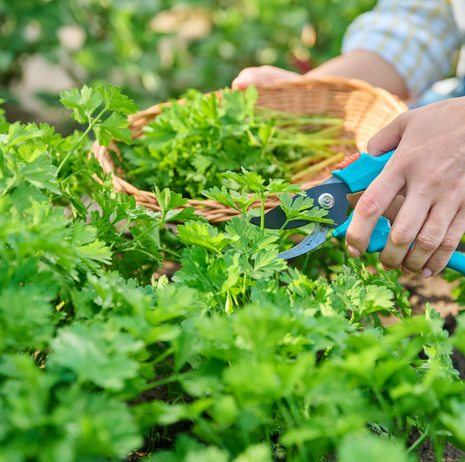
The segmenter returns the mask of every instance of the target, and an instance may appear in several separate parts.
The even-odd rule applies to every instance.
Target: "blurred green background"
[[[73,86],[109,84],[119,85],[143,108],[179,95],[191,87],[206,91],[228,86],[243,67],[270,64],[303,73],[338,54],[345,29],[356,16],[374,6],[376,0],[194,0],[181,2],[173,0],[0,0],[0,96],[9,99],[8,117],[23,120],[44,120],[59,123],[58,92]]]

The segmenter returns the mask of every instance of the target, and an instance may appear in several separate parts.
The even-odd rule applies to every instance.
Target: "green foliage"
[[[290,179],[292,174],[309,165],[318,173],[318,162],[336,154],[327,144],[353,143],[349,140],[334,140],[341,132],[342,120],[334,117],[291,114],[255,107],[257,92],[253,85],[244,92],[225,89],[220,100],[216,94],[204,95],[198,91],[190,90],[184,103],[173,101],[169,107],[164,107],[162,113],[144,128],[145,136],[135,141],[135,146],[120,146],[122,159],[114,154],[113,160],[124,169],[128,181],[140,189],[146,190],[154,183],[164,187],[170,186],[192,198],[200,198],[202,189],[223,186],[230,187],[243,177],[233,175],[245,169],[249,170],[246,182],[238,183],[246,190],[256,190],[257,184],[253,177],[260,175],[266,178],[283,178]],[[115,138],[127,141],[122,136],[115,133]],[[226,171],[231,171],[231,175],[221,175]],[[109,139],[101,139],[108,143]]]
[[[73,109],[72,117],[81,124],[89,124],[87,129],[85,135],[92,129],[96,138],[101,145],[108,147],[112,139],[121,141],[131,144],[131,132],[128,127],[129,123],[125,115],[137,113],[138,107],[134,102],[123,95],[118,87],[114,87],[110,84],[108,88],[103,87],[99,87],[97,92],[86,86],[79,91],[74,89],[60,93],[60,101],[66,108]],[[101,118],[108,111],[114,111],[103,122]],[[103,106],[97,116],[93,114],[102,106]],[[75,147],[79,147],[79,143],[83,138],[82,136]],[[58,168],[59,171],[67,158],[63,162]],[[74,152],[74,148],[68,155]]]
[[[412,456],[407,455],[397,446],[388,443],[380,439],[368,434],[354,437],[346,438],[343,442],[340,449],[340,462],[356,462],[362,460],[382,460],[388,462],[411,462],[415,460]]]
[[[70,0],[23,0],[19,2],[1,0],[0,7],[4,26],[0,34],[0,66],[1,84],[7,85],[20,75],[26,57],[38,54],[55,63],[61,61],[77,86],[90,81],[95,88],[110,78],[145,107],[178,96],[188,88],[194,87],[202,91],[209,91],[230,85],[232,80],[245,67],[267,64],[304,71],[338,54],[345,29],[357,15],[373,7],[376,0],[315,0],[311,2],[292,0],[189,1],[182,4],[174,0],[151,2],[136,0],[121,2],[116,0],[96,1]],[[69,45],[63,37],[71,27],[73,42]]]
[[[465,323],[460,319],[455,333],[450,338],[437,314],[429,306],[424,316],[410,319],[408,302],[395,277],[382,271],[371,275],[362,264],[342,260],[341,254],[332,253],[337,269],[326,279],[308,276],[314,269],[304,272],[275,257],[287,244],[280,231],[263,229],[249,223],[250,198],[232,190],[213,188],[208,194],[236,207],[241,213],[219,230],[198,217],[180,194],[154,187],[162,211],[156,214],[136,205],[134,198],[116,192],[92,159],[85,164],[87,139],[81,132],[63,139],[47,126],[5,125],[1,139],[0,268],[0,460],[54,462],[123,460],[144,444],[152,461],[270,462],[274,460],[317,461],[337,453],[342,462],[380,459],[411,462],[413,448],[405,448],[411,428],[416,427],[422,439],[432,435],[439,459],[445,438],[465,445],[463,428],[464,390],[450,359],[453,347],[465,352]],[[237,184],[248,187],[260,206],[268,195],[298,192],[283,181],[268,181],[253,172],[227,173]],[[69,91],[77,117],[88,117],[88,130],[93,122],[98,98],[88,91]],[[167,253],[179,251],[161,246],[174,242],[182,248],[181,266],[170,282],[166,276],[152,277]],[[189,222],[178,225],[176,239],[163,241],[161,228],[182,218]],[[110,88],[120,103],[105,103],[110,117],[121,103],[121,114],[131,109],[126,99]],[[291,214],[313,205],[299,197],[293,206],[285,194],[283,207]],[[400,323],[384,329],[378,315],[388,312],[400,317]],[[311,208],[312,217],[322,218],[319,210]],[[91,194],[90,204],[80,198],[84,193]]]

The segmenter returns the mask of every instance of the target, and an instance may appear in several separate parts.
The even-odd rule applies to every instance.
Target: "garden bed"
[[[447,434],[459,445],[464,444],[463,419],[465,388],[452,365],[463,368],[453,349],[465,352],[465,324],[460,321],[449,336],[438,313],[427,307],[424,314],[410,319],[411,305],[396,272],[384,272],[376,256],[366,256],[366,265],[377,270],[368,273],[362,259],[350,260],[331,238],[309,256],[290,262],[276,258],[279,252],[294,245],[289,231],[261,229],[248,221],[252,199],[234,190],[212,188],[205,194],[240,212],[221,228],[210,225],[180,195],[168,189],[153,188],[161,213],[152,213],[136,204],[135,198],[116,192],[95,159],[88,159],[90,130],[103,143],[113,137],[130,142],[126,115],[137,111],[136,105],[112,86],[63,92],[61,101],[73,110],[74,119],[86,125],[86,130],[64,139],[47,126],[9,124],[0,117],[2,159],[0,181],[0,404],[2,411],[0,459],[57,462],[120,460],[140,456],[145,439],[152,462],[193,460],[234,462],[319,461],[337,454],[340,462],[378,460],[381,453],[387,462],[411,462],[407,448],[414,428],[420,432],[422,441],[432,437],[438,454]],[[269,194],[279,192],[287,218],[323,221],[325,215],[308,198],[291,203],[290,194],[299,194],[299,187],[280,181],[267,182],[251,171],[225,174],[251,191],[261,206]],[[166,255],[182,267],[171,277],[153,278]],[[379,319],[388,312],[401,320],[385,328]],[[98,206],[92,209],[80,199],[87,193]],[[180,223],[175,234],[169,230],[172,222]]]

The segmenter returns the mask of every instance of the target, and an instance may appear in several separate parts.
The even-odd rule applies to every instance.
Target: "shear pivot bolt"
[[[334,197],[331,194],[327,193],[323,193],[318,199],[318,203],[320,207],[328,209],[333,207],[335,201]]]

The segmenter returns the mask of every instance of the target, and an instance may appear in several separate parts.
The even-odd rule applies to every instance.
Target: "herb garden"
[[[318,163],[289,139],[312,140],[313,151],[324,161],[341,125],[337,119],[323,116],[300,120],[287,114],[267,113],[253,107],[253,89],[246,95],[227,91],[223,100],[191,93],[185,106],[174,104],[146,129],[146,138],[133,142],[127,117],[139,108],[112,85],[95,90],[85,87],[61,93],[61,102],[83,128],[64,138],[46,124],[0,123],[0,462],[51,462],[139,460],[158,462],[384,461],[403,462],[418,460],[414,451],[430,437],[438,461],[448,440],[458,447],[465,445],[465,388],[449,357],[454,349],[465,352],[465,323],[460,316],[454,334],[449,336],[433,306],[422,316],[412,317],[408,295],[398,280],[399,272],[384,272],[375,255],[359,260],[348,259],[339,241],[329,239],[319,249],[288,264],[276,254],[290,247],[310,229],[284,231],[263,229],[248,222],[251,216],[262,216],[266,197],[277,194],[289,220],[308,218],[324,222],[325,212],[306,198],[292,202],[290,194],[300,194],[292,164],[317,169]],[[112,155],[128,175],[154,191],[161,212],[150,212],[126,194],[119,193],[92,155],[90,134],[106,147],[115,139],[120,152]],[[238,215],[221,225],[211,225],[186,200],[203,196],[235,209]],[[196,137],[174,137],[177,124],[197,129]],[[380,321],[390,314],[399,320],[388,328]],[[193,157],[177,157],[175,167],[170,155],[193,152]],[[295,133],[293,126],[299,122],[307,131]],[[162,267],[169,263],[176,269],[172,275]]]

